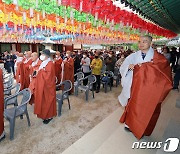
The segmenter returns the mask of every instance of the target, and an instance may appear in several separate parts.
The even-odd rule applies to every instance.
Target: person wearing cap
[[[59,84],[61,80],[61,74],[62,70],[61,65],[63,60],[62,59],[60,55],[60,52],[58,51],[56,51],[56,56],[54,60],[55,68],[55,72],[57,80],[58,85]]]
[[[46,124],[47,124],[57,115],[56,108],[56,85],[55,81],[56,81],[55,73],[55,69],[53,61],[50,58],[50,50],[46,49],[44,49],[41,54],[40,59],[42,62],[38,70],[33,73],[33,78],[35,78],[34,86],[30,86],[34,89],[30,88],[31,91],[34,95],[34,112],[37,116],[39,118],[43,119],[43,123]]]
[[[4,125],[4,94],[3,79],[3,73],[1,69],[0,70],[0,142],[5,138]]]
[[[30,89],[34,89],[34,87],[31,87],[35,85],[34,82],[35,84],[35,79],[33,77],[35,72],[38,71],[39,68],[42,62],[39,58],[38,55],[38,53],[37,52],[33,52],[31,55],[32,61],[33,61],[31,65],[29,67],[30,71],[29,75],[30,74],[29,78],[30,76],[30,83],[29,87]],[[34,102],[34,95],[31,96],[30,104],[33,104]]]
[[[73,83],[71,84],[74,85],[74,61],[72,57],[71,56],[71,51],[67,51],[66,54],[66,56],[62,63],[62,79],[61,79],[62,81],[69,80]],[[72,90],[69,92],[73,93],[73,89],[74,89],[73,87]]]

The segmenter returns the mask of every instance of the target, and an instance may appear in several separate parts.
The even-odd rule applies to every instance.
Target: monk
[[[22,89],[27,88],[29,87],[30,81],[30,77],[29,79],[30,73],[30,67],[33,61],[32,62],[31,56],[32,52],[31,51],[27,51],[25,57],[26,55],[26,58],[24,62],[23,61],[23,66],[24,80],[24,84],[22,85],[21,86]]]
[[[60,55],[60,53],[58,50],[56,53],[56,58],[54,60],[55,68],[55,72],[57,80],[57,84],[59,84],[61,80],[61,74],[62,70],[61,65],[63,60],[62,59]]]
[[[17,83],[20,83],[21,77],[23,79],[23,67],[22,69],[23,65],[24,58],[23,53],[19,53],[17,59],[15,63],[15,78]],[[21,76],[20,75],[21,73]]]
[[[161,105],[163,101],[166,97],[172,88],[172,80],[171,69],[168,62],[164,56],[155,51],[151,47],[152,37],[147,35],[140,37],[139,48],[140,50],[134,53],[127,57],[123,63],[120,68],[120,72],[122,76],[122,80],[121,83],[123,88],[121,93],[118,98],[121,105],[125,106],[125,110],[120,120],[121,123],[125,123],[125,130],[131,131],[137,138],[137,139],[141,139],[144,135],[146,136],[150,136],[154,129],[157,121],[160,114],[161,109]]]
[[[43,123],[46,124],[48,124],[53,118],[53,117],[57,115],[56,108],[56,92],[55,73],[55,69],[53,61],[51,61],[50,56],[50,50],[46,49],[44,49],[41,54],[40,59],[42,62],[38,70],[33,73],[33,78],[35,78],[35,84],[36,85],[30,86],[35,88],[30,90],[34,95],[34,113],[37,114],[37,117],[43,119]]]
[[[62,79],[61,79],[62,81],[66,80],[70,80],[72,83],[73,86],[74,84],[74,61],[72,57],[71,58],[71,53],[72,52],[68,51],[66,52],[66,56],[62,63]],[[70,93],[73,93],[73,89],[74,89],[73,87],[72,90],[71,89]]]
[[[3,79],[3,74],[1,68],[0,70],[0,142],[5,138],[4,125],[4,94]]]
[[[29,67],[30,71],[30,83],[29,87],[30,89],[34,89],[35,90],[33,86],[35,85],[35,79],[33,78],[34,74],[34,72],[38,71],[40,64],[41,66],[42,61],[39,59],[38,54],[37,52],[33,52],[31,55],[31,58],[33,62],[32,63]],[[31,96],[30,104],[32,105],[34,102],[34,95]]]

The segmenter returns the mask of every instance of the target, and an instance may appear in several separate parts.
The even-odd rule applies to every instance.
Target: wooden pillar
[[[30,51],[33,52],[32,48],[32,44],[29,44]]]
[[[32,52],[37,52],[38,51],[37,48],[38,45],[36,44],[31,44],[32,51],[31,49]]]
[[[16,45],[16,51],[21,52],[21,45],[22,44],[18,43]]]
[[[39,44],[36,45],[36,50],[39,55]]]
[[[71,51],[72,53],[73,49],[73,45],[64,45],[65,49],[65,51]]]
[[[12,51],[16,51],[16,44],[13,44],[11,45]]]

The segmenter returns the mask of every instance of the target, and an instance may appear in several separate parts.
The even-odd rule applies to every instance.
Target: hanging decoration
[[[162,28],[156,25],[143,20],[135,14],[129,12],[116,7],[110,0],[4,0],[2,1],[0,0],[0,33],[2,36],[2,41],[15,42],[33,42],[38,43],[44,38],[36,37],[32,37],[38,32],[45,31],[49,31],[55,39],[51,38],[58,43],[72,42],[73,43],[94,43],[98,43],[115,44],[121,42],[130,42],[137,41],[142,33],[149,33],[155,38],[165,37],[170,38],[178,35],[168,30]]]

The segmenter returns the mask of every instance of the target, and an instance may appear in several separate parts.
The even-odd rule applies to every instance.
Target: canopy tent
[[[168,42],[167,43],[166,45],[169,46],[180,46],[180,36],[178,36],[172,39]]]
[[[125,3],[138,12],[143,16],[148,19],[165,28],[166,29],[168,29],[176,33],[180,33],[180,1],[178,0],[121,0],[122,3]]]

